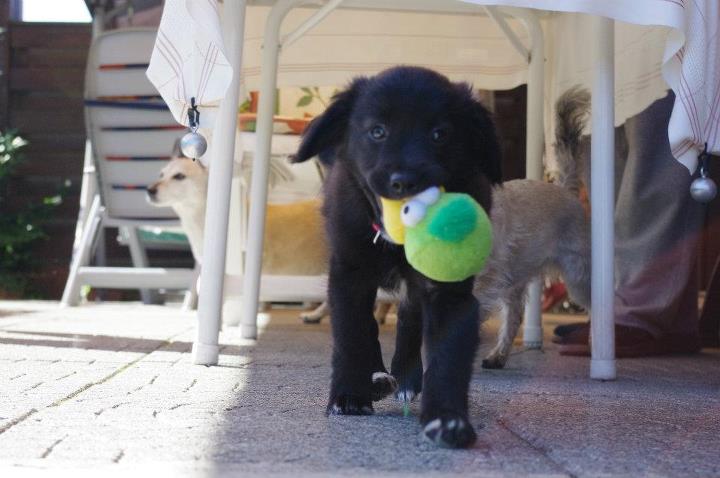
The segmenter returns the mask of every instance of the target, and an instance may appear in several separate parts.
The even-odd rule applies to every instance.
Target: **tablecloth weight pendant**
[[[180,145],[181,150],[184,155],[195,160],[203,156],[207,150],[207,142],[204,136],[197,132],[199,125],[200,112],[199,112],[195,103],[195,99],[194,96],[191,100],[191,106],[188,110],[188,115],[190,131],[181,138]]]
[[[708,164],[710,156],[707,151],[707,143],[705,149],[699,156],[700,164],[700,177],[695,179],[691,184],[690,189],[691,196],[697,201],[702,203],[706,203],[714,199],[717,193],[717,185],[711,178],[707,177],[708,173]]]

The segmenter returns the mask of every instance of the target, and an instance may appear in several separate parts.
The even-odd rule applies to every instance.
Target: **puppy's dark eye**
[[[186,178],[187,177],[183,174],[181,173],[177,173],[171,177],[173,178],[171,179],[176,180],[182,180]]]
[[[387,136],[387,131],[383,125],[375,125],[369,132],[369,136],[375,141],[380,141],[384,140]]]
[[[444,144],[447,140],[450,134],[448,128],[439,127],[435,128],[431,131],[431,140],[436,144]]]

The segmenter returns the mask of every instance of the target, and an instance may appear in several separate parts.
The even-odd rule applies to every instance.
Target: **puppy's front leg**
[[[421,355],[422,335],[422,305],[417,293],[414,289],[409,288],[407,297],[399,304],[395,353],[392,360],[391,371],[398,384],[398,389],[395,395],[400,402],[410,402],[421,392],[423,371]]]
[[[472,294],[472,279],[459,283],[442,284],[434,283],[430,285],[423,304],[424,339],[427,346],[428,365],[424,375],[423,384],[421,423],[424,428],[423,432],[426,438],[443,447],[462,448],[472,445],[476,439],[476,435],[468,419],[468,392],[474,358],[479,342],[479,314],[477,301]]]
[[[378,337],[378,326],[373,316],[373,307],[375,302],[379,280],[378,274],[366,264],[351,263],[333,256],[331,263],[329,277],[329,295],[334,345],[332,363],[332,380],[327,413],[332,414],[363,415],[373,413],[372,401],[376,392],[373,388],[373,374],[387,374],[383,364]]]

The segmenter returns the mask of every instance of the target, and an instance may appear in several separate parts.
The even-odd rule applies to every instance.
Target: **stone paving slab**
[[[439,450],[421,440],[417,423],[418,405],[412,404],[412,417],[403,418],[401,406],[390,399],[377,403],[375,417],[324,417],[331,347],[328,323],[315,326],[299,324],[296,312],[276,311],[257,341],[242,340],[233,329],[223,332],[220,365],[215,367],[194,366],[189,358],[195,317],[174,308],[112,303],[60,310],[54,303],[0,302],[0,477],[71,472],[76,476],[98,472],[105,476],[152,473],[167,476],[496,476],[720,476],[720,354],[716,349],[696,356],[619,361],[619,381],[602,383],[589,380],[587,359],[560,357],[550,343],[544,352],[516,349],[505,371],[483,371],[477,366],[471,386],[471,416],[480,434],[473,449],[460,451]],[[381,326],[381,341],[388,360],[394,338],[392,325]],[[497,324],[490,323],[486,335],[491,335]],[[547,317],[548,331],[557,317]]]

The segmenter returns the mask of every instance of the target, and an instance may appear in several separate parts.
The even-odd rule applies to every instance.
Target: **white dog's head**
[[[204,206],[207,190],[208,173],[206,168],[198,161],[183,157],[174,157],[161,171],[159,180],[147,188],[148,201],[155,206],[169,206],[175,208],[198,206]]]

